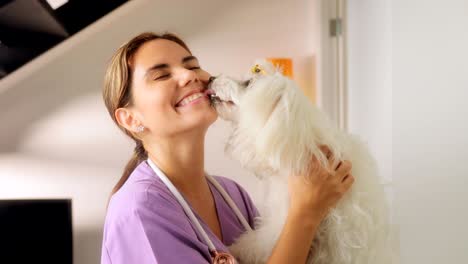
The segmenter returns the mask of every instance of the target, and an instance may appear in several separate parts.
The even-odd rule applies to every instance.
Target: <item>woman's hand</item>
[[[350,174],[352,166],[350,162],[346,160],[339,162],[336,168],[333,168],[334,160],[333,154],[326,145],[319,147],[326,156],[328,160],[328,168],[323,167],[314,155],[309,167],[309,171],[302,175],[294,175],[290,176],[288,181],[290,198],[290,213],[296,214],[304,220],[308,219],[316,224],[321,222],[327,215],[331,208],[333,208],[341,198],[350,188],[354,181],[354,177]]]
[[[321,166],[318,160],[314,157],[311,162],[309,169],[304,175],[291,175],[288,180],[290,199],[290,207],[287,218],[282,230],[281,234],[267,263],[269,264],[286,263],[305,263],[309,255],[315,233],[320,223],[354,182],[354,178],[350,173],[352,164],[348,161],[341,161],[336,168],[332,167],[334,163],[331,151],[325,146],[320,148],[327,157],[328,163],[326,167]]]

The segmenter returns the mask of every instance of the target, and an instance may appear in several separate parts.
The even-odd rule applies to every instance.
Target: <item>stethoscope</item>
[[[190,208],[188,204],[177,189],[163,172],[148,158],[147,161],[148,163],[155,173],[163,182],[168,188],[171,192],[176,198],[190,219],[194,224],[197,230],[202,237],[205,242],[208,246],[212,259],[212,264],[236,264],[236,260],[231,254],[223,252],[218,252],[215,247],[213,243]],[[250,226],[230,196],[226,192],[222,187],[214,178],[207,174],[206,175],[207,178],[221,194],[225,200],[234,212],[244,227],[248,231],[252,230]]]

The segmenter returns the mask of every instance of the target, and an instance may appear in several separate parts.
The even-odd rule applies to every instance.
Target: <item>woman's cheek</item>
[[[210,77],[211,77],[211,74],[210,74],[202,69],[200,69],[199,72],[198,76],[200,80],[202,80],[204,82],[208,82]]]

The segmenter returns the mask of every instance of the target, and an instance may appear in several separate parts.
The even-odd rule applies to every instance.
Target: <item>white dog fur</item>
[[[239,81],[223,75],[216,78],[210,85],[218,98],[214,104],[221,118],[231,121],[233,125],[225,150],[244,167],[252,171],[268,185],[267,200],[261,211],[262,216],[257,221],[255,230],[243,234],[230,248],[232,254],[243,264],[258,263],[265,263],[270,255],[283,227],[288,211],[287,176],[297,175],[305,171],[314,154],[324,166],[327,162],[325,155],[319,149],[319,145],[327,145],[336,157],[336,164],[341,160],[349,160],[352,164],[352,175],[356,178],[353,186],[330,212],[320,225],[316,233],[307,263],[320,264],[384,264],[391,263],[392,248],[390,244],[390,234],[388,208],[383,185],[380,181],[376,163],[365,144],[355,136],[343,132],[332,125],[327,116],[312,104],[292,80],[284,76],[271,64],[265,61],[257,61],[256,65],[246,78],[251,82]]]

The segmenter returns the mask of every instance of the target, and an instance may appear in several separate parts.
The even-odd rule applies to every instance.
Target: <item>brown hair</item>
[[[124,171],[120,179],[112,190],[111,195],[118,191],[123,185],[129,177],[132,172],[140,162],[146,160],[148,156],[142,141],[131,132],[118,124],[115,115],[115,111],[119,108],[130,106],[133,104],[133,98],[131,86],[132,80],[132,69],[131,61],[134,55],[141,46],[147,42],[157,39],[163,39],[175,42],[183,47],[191,54],[191,52],[185,43],[179,37],[172,33],[157,34],[150,32],[146,32],[138,35],[123,45],[115,52],[108,65],[104,79],[103,94],[104,103],[111,117],[123,132],[134,140],[136,144],[133,155],[125,167]]]

